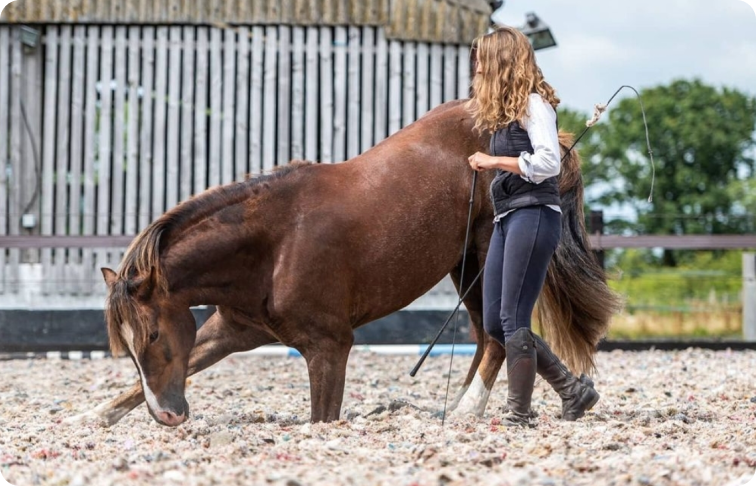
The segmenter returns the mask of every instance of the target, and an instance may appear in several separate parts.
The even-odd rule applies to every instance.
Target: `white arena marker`
[[[365,345],[355,345],[352,350],[358,352],[366,352],[384,355],[389,355],[402,356],[411,355],[415,356],[422,355],[427,347],[427,344],[397,345]],[[301,357],[301,355],[297,350],[278,344],[267,345],[250,351],[235,353],[232,356],[270,356]],[[455,356],[469,356],[474,355],[476,348],[476,344],[457,344],[454,349]],[[440,344],[433,348],[429,356],[438,356],[447,355],[451,353],[452,346],[447,344]]]

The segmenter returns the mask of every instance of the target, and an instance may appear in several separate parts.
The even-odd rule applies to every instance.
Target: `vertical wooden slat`
[[[427,112],[429,108],[429,47],[427,43],[418,42],[416,51],[417,55],[416,61],[417,71],[415,94],[416,102],[416,110],[415,119],[419,118]]]
[[[262,132],[263,120],[265,115],[262,108],[264,58],[264,28],[260,26],[252,27],[251,72],[250,126],[249,143],[249,164],[248,169],[250,173],[260,173],[262,170]]]
[[[194,140],[193,126],[195,117],[194,88],[197,78],[194,68],[195,47],[195,26],[183,26],[183,63],[182,88],[181,99],[177,101],[181,108],[180,158],[179,162],[180,168],[180,182],[178,200],[183,201],[189,198],[192,194],[192,181],[193,153],[192,149]]]
[[[347,79],[347,31],[345,27],[338,26],[334,28],[334,68],[333,72],[334,84],[334,96],[333,135],[333,161],[343,161],[346,157],[346,133]]]
[[[262,166],[263,172],[271,170],[274,166],[275,160],[276,96],[277,78],[277,28],[268,26],[265,30],[264,88],[263,107],[263,112],[264,120],[262,129],[263,133],[262,140]]]
[[[168,75],[167,116],[166,127],[166,178],[165,182],[166,192],[165,196],[166,202],[165,210],[171,209],[179,203],[179,133],[181,93],[181,71],[182,27],[174,26],[169,28]]]
[[[10,27],[6,25],[0,25],[0,164],[5,165],[7,161],[8,148],[9,112],[9,81],[8,76],[10,72],[9,54],[10,38]],[[7,170],[0,170],[0,235],[7,234],[8,212]],[[0,248],[0,293],[4,293],[6,289],[6,249]],[[42,217],[44,221],[45,210],[43,205],[42,212]]]
[[[304,156],[305,109],[304,108],[304,94],[305,90],[304,83],[305,76],[304,65],[305,60],[304,55],[304,27],[292,27],[292,64],[291,68],[292,76],[291,123],[291,144],[290,159],[302,159]]]
[[[110,234],[118,235],[123,234],[124,194],[124,131],[126,114],[125,109],[125,97],[127,92],[126,63],[126,26],[115,26],[115,54],[114,61],[115,79],[113,125],[113,145],[111,197],[111,219],[110,223],[111,229]]]
[[[443,47],[437,43],[432,43],[430,51],[430,98],[429,100],[431,109],[439,105],[443,102]]]
[[[58,84],[56,136],[55,141],[57,149],[55,156],[56,160],[55,179],[55,235],[67,235],[68,216],[70,209],[68,205],[68,171],[70,138],[69,125],[71,82],[71,25],[63,25],[60,29],[59,43],[60,47],[58,73]],[[54,279],[57,283],[56,288],[62,295],[65,291],[65,281],[69,278],[66,274],[66,249],[57,247],[54,251]]]
[[[139,142],[140,138],[139,129],[139,93],[141,72],[140,61],[140,42],[141,34],[139,26],[130,26],[128,30],[128,112],[126,160],[125,168],[126,172],[125,197],[126,213],[125,217],[124,234],[133,235],[137,233],[138,213],[138,196]],[[143,92],[144,97],[148,94]]]
[[[457,49],[458,62],[457,64],[458,68],[457,75],[457,99],[469,98],[470,78],[469,47],[464,46],[459,46]]]
[[[9,235],[20,235],[21,203],[20,198],[22,181],[21,176],[21,131],[22,127],[21,116],[21,98],[18,94],[22,88],[22,67],[23,63],[19,28],[13,28],[10,49],[10,125],[9,137],[10,147],[10,161],[11,175],[9,189]],[[8,274],[12,290],[18,293],[22,284],[19,280],[20,251],[16,249],[9,249],[9,267]]]
[[[113,78],[114,82],[105,83],[113,86],[112,147],[110,193],[110,234],[119,235],[123,233],[124,217],[126,206],[124,199],[124,187],[125,175],[124,171],[125,157],[125,141],[126,105],[125,101],[127,90],[126,66],[127,59],[126,54],[126,41],[127,27],[123,25],[115,25],[113,34],[114,38]],[[121,258],[124,249],[112,249],[107,253],[111,265],[119,265]]]
[[[278,53],[278,96],[277,119],[277,136],[276,165],[285,165],[290,159],[291,88],[291,27],[286,25],[279,26]]]
[[[238,34],[238,53],[236,83],[235,157],[234,172],[234,180],[242,181],[249,170],[248,152],[249,118],[248,109],[250,84],[249,75],[249,45],[250,41],[249,28],[240,26]]]
[[[387,134],[388,102],[388,44],[385,35],[385,29],[382,27],[378,27],[376,37],[375,82],[374,125],[374,135],[373,143],[374,145],[386,138]]]
[[[152,167],[154,158],[152,139],[153,141],[153,109],[155,101],[154,94],[154,65],[155,61],[154,50],[155,29],[151,26],[145,26],[142,31],[142,48],[141,52],[142,64],[142,74],[141,78],[142,92],[140,112],[141,116],[139,159],[139,210],[137,232],[143,229],[151,222]]]
[[[209,118],[210,126],[210,144],[208,164],[208,185],[213,186],[218,185],[220,181],[221,135],[221,109],[223,78],[223,74],[222,70],[223,62],[221,46],[221,40],[222,30],[214,26],[210,31],[210,90],[209,94],[210,100],[210,114]]]
[[[374,111],[374,100],[376,87],[375,64],[375,28],[367,26],[362,28],[362,75],[361,106],[361,127],[360,146],[359,151],[364,152],[374,145],[373,139],[375,114]]]
[[[314,161],[318,158],[318,119],[319,79],[318,73],[319,63],[319,57],[318,53],[319,43],[318,35],[319,29],[316,27],[307,27],[306,36],[306,41],[305,68],[306,72],[305,99],[305,126],[304,159]]]
[[[165,211],[165,169],[166,117],[167,77],[167,51],[168,27],[156,27],[156,45],[154,113],[153,142],[152,187],[151,221],[155,219]]]
[[[226,184],[232,182],[234,177],[234,118],[236,67],[236,32],[232,29],[224,29],[223,78],[222,134],[221,165],[221,183]]]
[[[400,42],[396,41],[389,41],[389,78],[388,82],[389,86],[388,101],[388,134],[389,136],[401,129],[402,113],[402,47]]]
[[[54,186],[56,152],[55,135],[57,102],[58,64],[58,52],[59,42],[57,26],[49,26],[46,31],[45,46],[45,82],[43,134],[45,141],[42,152],[42,200],[41,235],[53,235],[56,205],[54,197],[55,191]],[[55,286],[55,274],[52,263],[52,249],[44,248],[41,254],[42,272],[44,281],[42,287],[43,294],[48,295]]]
[[[457,63],[457,49],[452,45],[446,45],[444,48],[444,102],[450,101],[456,98],[457,91],[456,87]]]
[[[73,58],[71,116],[70,176],[69,205],[70,211],[69,234],[76,235],[81,235],[81,209],[82,183],[82,165],[83,159],[82,146],[83,138],[85,51],[86,35],[86,27],[77,25],[74,30],[73,43]],[[70,290],[77,295],[84,291],[83,280],[88,277],[81,267],[80,251],[72,248],[69,252],[69,274],[73,281]]]
[[[95,231],[97,216],[95,177],[96,152],[95,147],[95,136],[98,122],[96,109],[97,101],[98,62],[100,55],[99,49],[100,27],[87,27],[87,39],[86,78],[84,117],[85,126],[84,133],[84,169],[83,176],[84,188],[83,219],[83,235],[93,235]],[[95,283],[101,282],[96,277],[96,266],[93,261],[93,251],[85,248],[82,253],[82,276],[84,280],[84,294],[88,295],[92,293]]]
[[[193,193],[196,194],[206,189],[207,185],[207,115],[206,110],[208,93],[207,89],[208,71],[208,27],[197,27],[196,65],[195,74],[195,99],[194,120],[195,125],[194,138],[194,178]]]
[[[332,27],[320,27],[320,161],[329,163],[334,161],[333,152],[333,128],[334,124],[333,115],[334,111],[333,90],[333,78],[334,74],[332,56]]]
[[[97,205],[98,221],[96,231],[96,235],[107,235],[109,230],[110,216],[110,185],[111,141],[111,118],[112,95],[111,89],[112,71],[113,28],[109,26],[104,26],[101,32],[101,48],[99,84],[100,90],[99,142],[96,181],[97,179]],[[96,266],[105,266],[109,264],[107,260],[107,252],[103,249],[98,249]]]
[[[42,115],[41,102],[43,95],[43,85],[42,78],[44,59],[42,49],[35,49],[31,51],[24,50],[22,57],[22,90],[14,95],[22,98],[23,124],[21,136],[21,157],[24,162],[21,167],[22,190],[20,197],[23,214],[39,215],[40,205],[41,162],[40,157],[42,138]],[[27,249],[22,251],[21,258],[24,263],[39,263],[39,249]],[[23,233],[38,234],[38,225],[32,229],[22,228]]]
[[[416,72],[415,68],[416,52],[416,44],[413,42],[405,42],[404,46],[403,59],[402,86],[403,92],[402,101],[403,99],[402,114],[402,127],[407,126],[415,120],[416,88]]]
[[[347,118],[346,143],[346,159],[354,157],[360,153],[360,99],[361,87],[360,83],[361,55],[361,28],[354,26],[350,26],[348,30],[348,80]]]

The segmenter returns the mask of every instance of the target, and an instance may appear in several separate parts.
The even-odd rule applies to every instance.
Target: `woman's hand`
[[[489,155],[481,152],[477,152],[469,157],[468,156],[468,161],[472,169],[479,172],[485,170],[496,169],[496,159]]]

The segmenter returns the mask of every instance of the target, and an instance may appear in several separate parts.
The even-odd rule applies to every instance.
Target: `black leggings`
[[[532,206],[518,209],[508,214],[494,225],[494,229],[487,255],[483,280],[483,322],[486,332],[503,344],[521,327],[531,328],[531,315],[545,280],[547,269],[561,236],[561,214],[545,206]]]

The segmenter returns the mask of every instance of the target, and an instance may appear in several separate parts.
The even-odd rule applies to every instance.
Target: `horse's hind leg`
[[[474,330],[477,346],[476,351],[464,383],[449,408],[456,415],[473,414],[477,416],[482,416],[484,412],[494,383],[505,358],[505,353],[503,347],[486,333],[483,328],[482,305],[483,307],[482,284],[480,279],[463,301],[470,315],[470,321]],[[465,280],[469,282],[479,271],[484,262],[484,255],[477,255],[477,258],[472,258],[468,255],[465,271]],[[467,289],[460,289],[459,280],[461,269],[461,265],[450,274],[458,292],[464,293]]]
[[[187,375],[190,376],[208,367],[234,352],[250,350],[266,344],[276,342],[275,338],[261,332],[259,328],[243,326],[223,317],[221,313],[215,312],[200,328],[197,333],[195,344],[190,354]],[[128,390],[109,402],[102,403],[90,411],[64,420],[65,423],[76,423],[82,421],[95,420],[108,427],[116,423],[145,400],[139,380]]]

